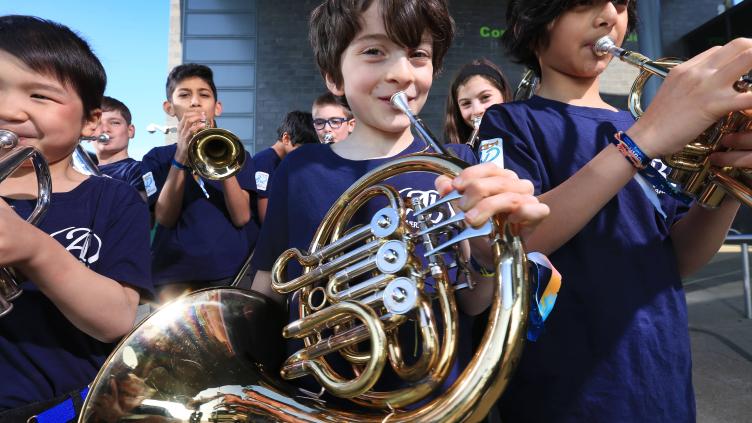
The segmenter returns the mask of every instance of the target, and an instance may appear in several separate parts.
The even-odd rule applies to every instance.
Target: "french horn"
[[[44,157],[36,148],[29,146],[18,146],[18,136],[11,131],[0,129],[0,149],[7,151],[0,159],[0,182],[4,180],[26,161],[31,160],[36,174],[38,190],[37,202],[34,209],[27,219],[30,224],[37,225],[49,208],[51,191],[51,178],[48,165]],[[9,313],[13,307],[12,301],[23,293],[19,286],[18,276],[15,270],[9,267],[2,267],[0,271],[0,317]]]
[[[161,308],[123,340],[98,374],[85,401],[79,422],[110,422],[132,420],[202,422],[284,421],[289,422],[473,422],[483,420],[504,389],[520,356],[525,337],[530,299],[525,253],[515,230],[498,215],[479,228],[465,226],[462,212],[452,213],[450,202],[461,197],[456,191],[430,205],[404,200],[388,179],[407,172],[425,172],[456,177],[468,164],[448,153],[409,109],[403,92],[392,98],[394,106],[407,113],[417,132],[437,153],[422,153],[399,157],[365,174],[345,191],[330,209],[315,233],[307,251],[288,249],[276,260],[271,272],[273,290],[298,300],[292,323],[272,302],[258,293],[234,288],[207,289],[179,299]],[[455,291],[463,284],[474,287],[468,276],[455,279],[454,274],[467,275],[460,252],[461,241],[480,236],[487,238],[493,252],[495,276],[480,283],[492,283],[493,294],[488,323],[479,346],[453,384],[442,388],[458,355],[459,323]],[[374,200],[385,205],[363,225],[354,217]],[[282,337],[302,340],[302,348],[282,361]],[[322,390],[313,393],[290,383],[303,376],[313,376]],[[399,335],[412,334],[420,353],[411,361]],[[380,388],[379,383],[387,371],[402,380],[398,388]],[[299,277],[288,279],[285,269],[294,261],[304,268]],[[406,220],[409,213],[417,222],[416,227]]]
[[[743,110],[730,113],[710,127],[680,151],[662,158],[666,165],[671,169],[667,178],[679,186],[683,192],[696,199],[698,204],[712,209],[719,206],[727,194],[731,194],[746,205],[752,207],[752,175],[748,169],[713,166],[710,162],[710,155],[714,152],[727,150],[720,142],[726,134],[752,130],[752,110]],[[628,97],[629,110],[636,119],[642,115],[642,95],[645,85],[651,76],[666,77],[672,68],[682,63],[682,60],[671,57],[652,60],[639,53],[623,49],[615,45],[612,39],[607,36],[596,41],[593,50],[598,55],[611,54],[623,61],[640,69],[640,73],[634,82]],[[734,83],[733,88],[739,92],[752,91],[752,70]]]

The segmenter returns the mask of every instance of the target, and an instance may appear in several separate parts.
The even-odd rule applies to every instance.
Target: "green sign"
[[[503,35],[506,30],[507,29],[496,28],[492,28],[488,26],[483,26],[481,27],[480,28],[480,36],[484,38],[499,38]]]

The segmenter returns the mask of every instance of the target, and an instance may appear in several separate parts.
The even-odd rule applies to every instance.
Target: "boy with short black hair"
[[[253,163],[247,151],[245,163],[238,174],[219,181],[205,180],[194,173],[188,164],[189,141],[196,132],[211,125],[222,112],[222,105],[218,98],[212,70],[204,65],[190,63],[177,66],[171,71],[166,82],[167,99],[163,105],[165,113],[178,119],[177,143],[153,148],[142,160],[146,188],[150,205],[154,212],[157,228],[152,245],[154,285],[158,287],[161,301],[166,301],[186,291],[212,286],[228,285],[239,270],[255,244],[258,228],[252,217],[251,198],[255,190]]]
[[[257,203],[259,221],[263,223],[266,213],[269,185],[275,170],[281,161],[292,151],[303,144],[319,142],[313,127],[313,121],[311,113],[299,111],[292,111],[285,116],[277,130],[277,140],[272,146],[254,155],[255,177],[258,198]]]
[[[33,168],[29,164],[22,165],[0,185],[0,266],[14,268],[22,283],[23,294],[14,301],[15,308],[0,320],[0,421],[22,421],[72,396],[81,397],[79,391],[92,381],[117,340],[132,328],[141,291],[150,292],[148,210],[135,191],[122,181],[85,175],[72,168],[71,157],[80,137],[93,135],[101,115],[100,106],[106,82],[104,69],[87,44],[68,28],[56,23],[29,16],[2,16],[0,20],[0,128],[17,133],[20,145],[38,148],[48,163],[52,184],[50,207],[36,228],[24,220],[36,206],[37,184]],[[63,417],[66,421],[75,417],[69,413]]]
[[[503,144],[505,167],[532,181],[541,201],[549,206],[552,214],[527,236],[527,248],[546,253],[567,281],[547,322],[546,333],[538,342],[527,344],[519,366],[499,405],[504,421],[573,421],[686,422],[695,420],[695,411],[686,305],[681,278],[699,268],[716,253],[740,204],[729,196],[717,210],[707,210],[697,204],[689,207],[667,193],[672,190],[654,188],[641,175],[652,160],[677,151],[728,111],[752,108],[752,94],[739,94],[731,88],[735,79],[752,68],[752,41],[741,39],[704,53],[673,69],[644,115],[636,123],[628,112],[616,110],[601,99],[599,92],[600,75],[612,58],[594,54],[593,44],[603,36],[610,36],[619,46],[634,25],[636,1],[574,0],[547,0],[534,2],[518,0],[509,3],[505,41],[515,57],[542,77],[537,95],[526,101],[496,105],[486,110],[480,130],[480,140],[499,139]]]
[[[344,98],[333,95],[330,91],[316,98],[312,106],[313,124],[320,142],[325,143],[331,143],[340,141],[346,138],[353,130],[356,124],[351,111]]]
[[[270,271],[275,260],[288,248],[307,250],[316,229],[327,212],[345,190],[367,172],[397,157],[422,151],[426,145],[412,136],[409,118],[390,104],[390,98],[395,92],[404,91],[413,112],[418,113],[426,101],[434,76],[439,70],[454,33],[454,26],[444,0],[407,0],[348,1],[330,0],[317,7],[310,17],[310,37],[317,62],[328,87],[333,94],[346,97],[358,124],[345,140],[332,144],[305,145],[288,155],[276,171],[272,185],[267,216],[253,262],[258,270],[252,288],[282,303],[284,297],[272,290]],[[453,180],[424,172],[396,175],[387,182],[406,197],[405,204],[411,204],[409,199],[419,199],[425,207],[454,188],[464,194],[459,207],[466,212],[466,222],[478,226],[497,213],[507,213],[511,221],[520,223],[523,228],[532,227],[547,214],[547,209],[533,198],[530,183],[517,179],[513,173],[490,164],[470,167]],[[478,314],[490,304],[491,283],[480,283],[472,290],[457,290],[459,308],[468,315]],[[473,246],[473,257],[486,268],[490,268],[487,240],[480,240],[480,247]],[[466,145],[449,146],[463,160],[472,163],[475,157]],[[458,375],[459,361],[470,358],[460,353],[444,386],[449,386]],[[300,268],[287,271],[289,278],[298,276]],[[375,211],[370,206],[367,215],[368,220]]]
[[[106,134],[109,138],[107,142],[94,141],[94,147],[97,157],[99,170],[105,175],[126,182],[138,191],[142,198],[146,199],[146,195],[142,177],[141,163],[128,156],[128,149],[129,141],[135,136],[135,128],[132,122],[132,116],[130,110],[123,102],[105,95],[102,102],[102,117],[95,135]]]

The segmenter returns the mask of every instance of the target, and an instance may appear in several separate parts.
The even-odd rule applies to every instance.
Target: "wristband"
[[[614,136],[612,142],[616,147],[634,167],[640,170],[644,169],[649,166],[652,161],[625,132],[619,131]]]
[[[181,170],[188,171],[192,170],[191,167],[181,163],[176,160],[177,159],[172,158],[171,163],[172,166],[176,168]]]

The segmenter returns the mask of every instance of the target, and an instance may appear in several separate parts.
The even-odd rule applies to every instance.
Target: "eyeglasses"
[[[340,118],[334,117],[336,118],[322,119],[314,119],[313,122],[315,129],[319,130],[323,130],[328,122],[331,129],[337,129],[341,127],[343,123],[347,122],[351,119],[345,118]]]

